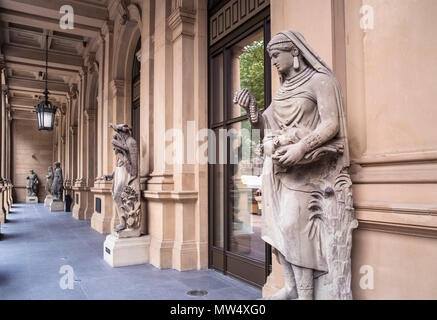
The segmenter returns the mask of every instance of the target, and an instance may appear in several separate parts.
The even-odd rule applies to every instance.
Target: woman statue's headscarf
[[[328,66],[308,44],[304,38],[300,33],[291,30],[287,30],[279,33],[271,40],[267,47],[269,51],[277,48],[280,50],[285,47],[289,47],[290,40],[294,46],[297,47],[309,66],[311,66],[316,72],[325,74],[331,78],[335,85],[335,91],[340,123],[340,131],[337,137],[344,141],[343,162],[345,167],[349,167],[350,163],[349,148],[347,138],[347,126],[345,112],[341,87],[333,72]],[[283,85],[286,80],[281,77],[281,85]]]

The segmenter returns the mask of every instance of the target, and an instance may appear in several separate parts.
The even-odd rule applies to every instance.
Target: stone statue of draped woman
[[[276,35],[266,47],[273,64],[278,70],[281,85],[270,106],[263,114],[259,113],[254,97],[246,88],[236,93],[234,102],[247,109],[252,126],[262,130],[264,159],[262,182],[263,219],[262,238],[272,246],[281,266],[286,286],[270,299],[312,299],[316,296],[315,289],[315,279],[324,276],[326,286],[328,293],[322,296],[332,299],[352,299],[350,287],[350,257],[352,230],[357,227],[352,204],[351,182],[347,170],[349,166],[349,155],[345,113],[340,86],[332,71],[309,46],[299,33],[287,30]]]

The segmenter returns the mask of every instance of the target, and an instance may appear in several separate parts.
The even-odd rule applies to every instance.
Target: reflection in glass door
[[[268,272],[269,260],[268,248],[261,238],[262,205],[260,192],[263,160],[259,152],[259,146],[261,139],[259,132],[252,129],[246,110],[233,103],[234,93],[243,88],[249,89],[254,95],[261,112],[270,102],[270,64],[265,48],[270,33],[268,16],[227,43],[210,54],[210,110],[209,114],[210,126],[216,137],[210,141],[210,149],[216,152],[210,168],[210,266],[257,286],[264,285]]]

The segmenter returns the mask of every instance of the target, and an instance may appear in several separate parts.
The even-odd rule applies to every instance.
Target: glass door
[[[210,170],[210,266],[257,286],[263,286],[269,271],[269,249],[261,238],[261,229],[262,207],[260,190],[263,161],[259,153],[260,135],[258,131],[252,129],[246,111],[233,103],[234,93],[246,87],[254,94],[261,112],[270,104],[270,62],[265,48],[270,34],[269,20],[267,16],[234,38],[210,55],[210,128],[215,132],[214,137],[210,142],[210,149],[215,151]]]

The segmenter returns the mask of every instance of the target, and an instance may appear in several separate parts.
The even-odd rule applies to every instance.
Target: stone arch
[[[130,107],[132,99],[131,89],[132,90],[131,84],[132,67],[136,46],[138,41],[141,37],[141,34],[139,26],[137,22],[133,20],[129,20],[125,25],[121,26],[115,46],[117,50],[114,57],[113,72],[113,79],[119,81],[124,82],[124,95],[123,104],[124,118],[127,124],[131,124],[131,114]]]

